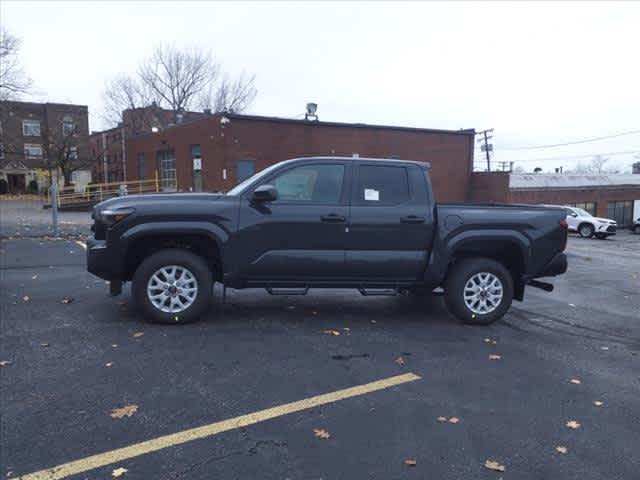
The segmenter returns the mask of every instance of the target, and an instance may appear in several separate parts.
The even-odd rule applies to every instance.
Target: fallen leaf
[[[404,461],[405,465],[409,466],[414,467],[417,465],[417,461],[414,459],[407,459]]]
[[[27,295],[26,295],[22,297],[22,299],[25,303],[26,302],[30,301],[30,297]]]
[[[484,338],[484,342],[486,343],[490,343],[491,341],[492,340],[488,338]]]
[[[578,429],[581,425],[581,424],[574,420],[571,420],[566,423],[566,425],[567,427],[573,429]]]
[[[31,279],[34,280],[38,278],[38,275],[36,274],[32,276]]]
[[[443,416],[439,416],[438,418],[437,416],[437,421],[440,422],[446,422],[447,420],[447,418]]]
[[[119,477],[123,475],[128,471],[126,468],[120,467],[121,468],[114,469],[112,473],[112,476],[115,477]]]
[[[557,446],[556,449],[556,451],[562,454],[566,454],[568,451],[567,447],[563,446]]]
[[[133,334],[133,337],[136,338],[142,337],[144,334],[144,332],[137,332]]]
[[[330,433],[323,429],[314,429],[314,434],[317,438],[328,439],[331,437]]]
[[[570,383],[575,384],[581,384],[581,381],[578,379],[572,379],[571,378]]]
[[[351,329],[347,327],[344,327],[343,330],[347,332],[350,332]]]
[[[395,363],[396,363],[401,366],[405,365],[405,362],[402,356],[399,357],[395,359]]]
[[[47,342],[41,342],[40,345],[42,347],[48,347],[51,345]]]
[[[460,419],[457,417],[452,417],[449,419],[449,423],[456,424],[460,422]]]
[[[496,340],[492,340],[491,342],[494,346],[495,344],[496,346],[497,342]]]
[[[61,302],[61,303],[66,304],[72,303],[75,300],[71,297],[64,297]]]
[[[112,410],[110,414],[112,418],[122,418],[125,416],[130,417],[138,410],[138,406],[134,404],[130,404],[132,405],[127,405],[121,408],[116,408]]]
[[[497,355],[493,354],[488,356],[489,360],[499,360],[501,359],[501,355]]]
[[[317,315],[317,312],[315,311],[310,312],[313,314],[311,315]]]
[[[594,405],[599,407],[604,405],[605,404],[601,401],[593,401]]]
[[[605,346],[601,346],[600,349],[605,351],[610,349],[608,348],[610,347]]]
[[[113,344],[111,345],[113,348],[117,348],[119,346],[117,344]]]
[[[105,364],[105,367],[111,367],[113,364],[113,362],[109,362]]]
[[[570,308],[571,307],[575,307],[576,305],[572,303],[569,303]]]
[[[2,361],[0,361],[0,367],[2,367],[10,365],[13,362],[6,360]]]
[[[503,472],[505,471],[505,467],[497,462],[492,460],[486,460],[484,464],[484,467],[491,470]]]
[[[338,332],[340,331],[334,330],[328,329],[330,330],[323,330],[322,334],[323,333],[329,335],[338,336],[342,333]]]
[[[371,320],[372,325],[373,324],[376,324],[377,323],[376,320]]]

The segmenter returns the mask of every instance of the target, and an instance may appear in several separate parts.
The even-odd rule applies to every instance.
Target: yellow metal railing
[[[91,205],[107,199],[125,194],[136,194],[155,193],[160,191],[159,179],[156,171],[155,178],[146,180],[138,180],[122,182],[115,182],[96,184],[90,184],[85,187],[84,191],[78,192],[73,186],[60,189],[57,193],[56,198],[58,208],[72,206]],[[50,205],[51,202],[50,192],[47,192],[47,200]]]

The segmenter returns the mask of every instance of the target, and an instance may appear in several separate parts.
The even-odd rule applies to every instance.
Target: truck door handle
[[[424,217],[420,217],[415,215],[410,215],[402,217],[401,218],[400,220],[402,224],[403,223],[413,224],[424,223],[425,219]]]
[[[334,213],[330,213],[332,214],[324,215],[320,217],[322,222],[333,223],[341,223],[346,221],[345,217]]]

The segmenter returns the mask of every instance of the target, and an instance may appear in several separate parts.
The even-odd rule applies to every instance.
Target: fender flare
[[[169,222],[153,222],[138,224],[123,232],[120,238],[120,252],[123,262],[130,245],[135,241],[144,237],[150,237],[169,234],[191,235],[198,235],[206,237],[215,243],[220,253],[223,271],[226,271],[227,267],[225,260],[226,255],[222,254],[229,238],[229,233],[218,225],[208,222],[193,222],[171,221]]]

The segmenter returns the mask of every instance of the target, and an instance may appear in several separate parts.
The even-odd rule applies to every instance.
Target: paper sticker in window
[[[367,201],[379,201],[379,191],[374,189],[364,189],[364,200]]]

